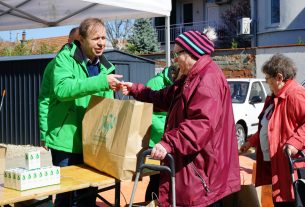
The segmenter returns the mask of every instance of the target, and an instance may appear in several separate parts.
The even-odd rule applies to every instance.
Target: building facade
[[[303,0],[294,1],[288,0],[251,0],[251,6],[253,26],[254,29],[253,34],[254,35],[253,42],[253,46],[266,46],[283,45],[300,44],[304,44],[305,40],[305,26],[304,22],[305,16],[305,1]]]

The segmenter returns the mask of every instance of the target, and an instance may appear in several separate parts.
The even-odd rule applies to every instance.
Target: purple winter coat
[[[168,112],[164,134],[160,143],[166,148],[167,152],[172,154],[175,160],[176,174],[176,202],[177,206],[207,206],[232,193],[240,190],[240,177],[238,153],[237,141],[232,107],[230,91],[229,87],[222,71],[212,60],[209,56],[203,55],[195,64],[187,76],[183,76],[171,86],[159,91],[153,91],[141,84],[133,84],[131,94],[138,100],[152,103]],[[163,172],[161,178],[159,192],[159,202],[161,206],[170,206],[171,202],[170,177],[169,173]]]

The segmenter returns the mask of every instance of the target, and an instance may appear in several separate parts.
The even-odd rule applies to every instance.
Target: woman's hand
[[[120,84],[122,93],[124,94],[122,95],[128,96],[132,87],[133,83],[129,82],[121,82]]]
[[[297,149],[293,146],[289,144],[285,144],[283,150],[285,151],[286,149],[290,157],[292,154],[292,156],[297,154],[298,153],[298,149]]]
[[[160,144],[158,142],[153,148],[151,154],[151,158],[155,159],[162,160],[164,159],[167,153],[166,149]]]
[[[249,143],[248,141],[244,143],[240,148],[240,153],[243,153],[248,151],[251,146],[250,141]]]

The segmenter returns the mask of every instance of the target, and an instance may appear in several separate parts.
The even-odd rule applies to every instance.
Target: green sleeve
[[[156,76],[154,77],[147,82],[147,86],[149,87],[153,90],[159,90],[165,87],[164,86],[164,85],[162,77],[158,76]]]
[[[45,141],[46,134],[48,127],[47,123],[47,119],[49,108],[50,92],[52,80],[52,75],[54,67],[54,63],[55,63],[54,59],[50,62],[49,62],[45,69],[42,80],[40,90],[38,101],[39,115],[39,121],[40,135],[41,141]]]
[[[110,91],[106,73],[101,73],[97,76],[91,77],[86,77],[86,73],[84,72],[85,68],[81,64],[76,62],[69,54],[64,51],[57,56],[55,60],[54,77],[54,92],[56,96],[59,101],[69,101],[89,95],[102,91]]]
[[[154,147],[154,145],[160,141],[163,135],[164,131],[164,126],[166,118],[166,112],[158,112],[154,111],[152,117],[152,122],[150,138],[149,143],[149,147]],[[164,88],[165,86],[164,81],[164,77],[162,73],[159,73],[148,81],[146,85],[152,89],[153,90],[159,90]]]

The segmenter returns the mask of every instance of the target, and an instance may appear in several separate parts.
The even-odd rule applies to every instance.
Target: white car
[[[237,78],[235,79],[227,79],[231,92],[232,101],[234,116],[236,127],[236,131],[238,142],[239,147],[246,141],[247,137],[257,132],[258,126],[258,117],[261,112],[262,111],[267,94],[269,94],[269,88],[265,80],[266,79],[244,78]]]

